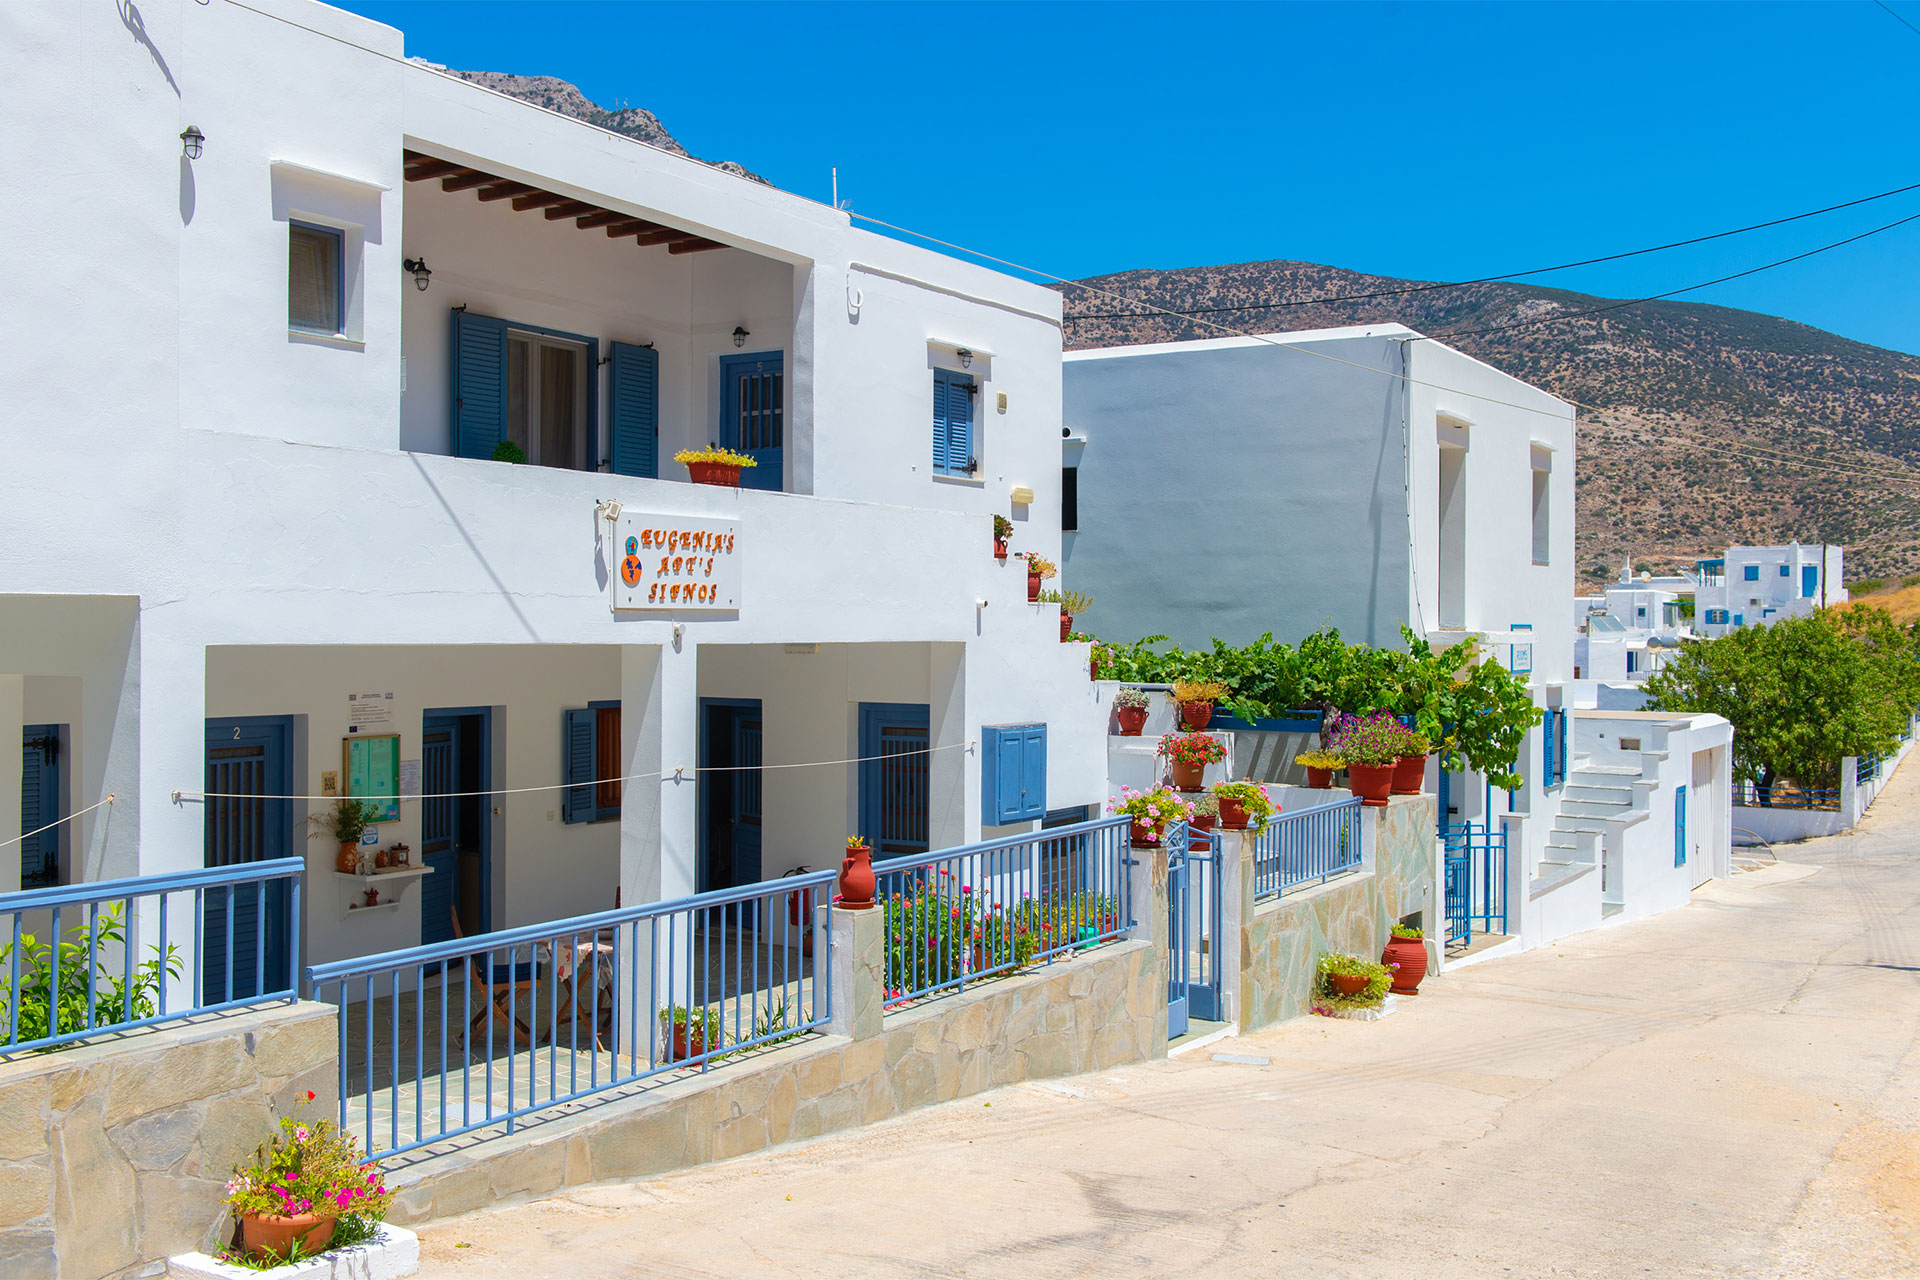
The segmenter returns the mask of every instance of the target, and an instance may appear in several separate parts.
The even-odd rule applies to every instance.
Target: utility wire
[[[1180,315],[1193,315],[1281,309],[1297,306],[1374,299],[1473,286],[1611,262],[1717,240],[1774,227],[1887,198],[1920,189],[1920,184],[1914,184],[1766,222],[1644,248],[1546,267],[1487,276],[1463,281],[1426,283],[1390,289],[1348,294],[1332,294],[1270,303],[1178,309]],[[1108,313],[1083,313],[1063,318],[1071,320],[1148,317],[1154,312],[1112,312]]]
[[[76,819],[104,806],[113,804],[116,796],[110,792],[104,799],[86,808],[64,816],[39,828],[5,840],[0,840],[0,849],[21,842],[30,837],[52,829],[62,824]]]
[[[1896,11],[1883,0],[1875,0],[1876,4],[1896,20],[1917,34],[1920,34],[1920,28]]]

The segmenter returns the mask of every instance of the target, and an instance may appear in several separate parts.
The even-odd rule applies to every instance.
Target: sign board
[[[394,724],[394,694],[390,691],[384,693],[376,692],[348,693],[348,734],[391,732]]]
[[[397,821],[400,814],[398,796],[400,744],[398,735],[347,737],[343,741],[343,767],[347,797],[373,797],[380,808],[373,822]]]
[[[642,610],[674,613],[738,611],[741,606],[741,554],[737,522],[624,512],[614,524],[612,606],[616,610]]]

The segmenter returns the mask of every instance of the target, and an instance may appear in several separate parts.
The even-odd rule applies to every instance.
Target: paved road
[[[1858,834],[1791,847],[1787,864],[1705,887],[1687,909],[1455,972],[1374,1025],[1309,1018],[1169,1061],[1042,1085],[1012,1087],[866,1129],[661,1179],[463,1218],[425,1231],[422,1274],[429,1277],[1056,1276],[1654,1277],[1920,1277],[1920,768],[1902,770]],[[1268,1059],[1262,1066],[1218,1061],[1214,1053]]]

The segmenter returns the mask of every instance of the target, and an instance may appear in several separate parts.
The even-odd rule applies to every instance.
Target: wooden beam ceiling
[[[481,201],[510,200],[515,212],[541,210],[550,222],[572,217],[580,229],[604,228],[609,238],[633,237],[641,247],[665,245],[670,254],[678,255],[728,247],[718,241],[564,195],[545,191],[526,183],[483,172],[463,164],[409,150],[404,153],[404,176],[409,183],[439,178],[444,191],[474,190]]]

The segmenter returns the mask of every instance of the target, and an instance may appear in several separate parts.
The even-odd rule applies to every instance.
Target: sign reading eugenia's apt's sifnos
[[[623,513],[615,523],[613,609],[688,611],[737,611],[740,607],[740,565],[736,523],[662,515]]]

